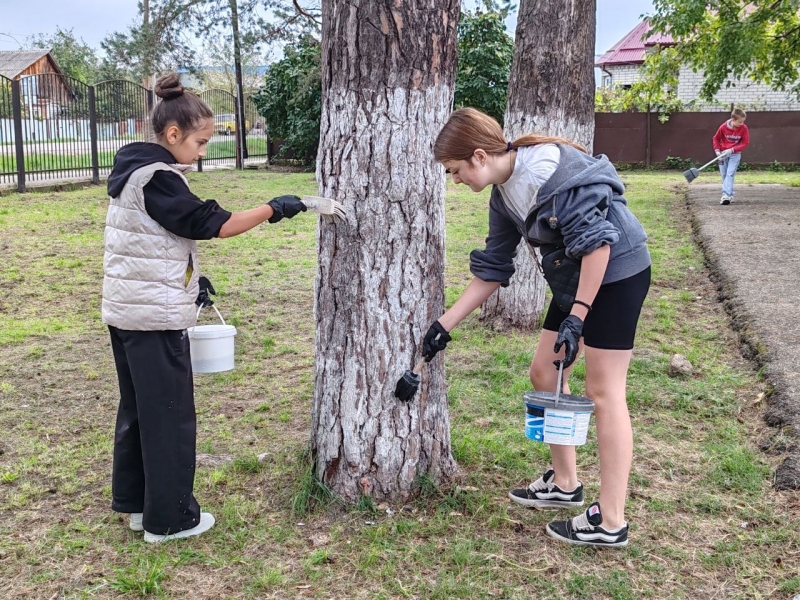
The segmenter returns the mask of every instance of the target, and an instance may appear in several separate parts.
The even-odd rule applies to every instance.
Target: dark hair
[[[213,113],[207,104],[198,96],[191,91],[187,91],[181,83],[178,75],[173,72],[158,79],[154,88],[154,94],[163,100],[157,103],[151,115],[151,121],[154,133],[158,138],[162,137],[167,127],[173,122],[186,135],[200,128],[204,120],[213,118]]]
[[[438,135],[434,147],[434,156],[437,162],[443,162],[449,160],[470,160],[476,149],[481,148],[489,154],[501,154],[520,147],[549,143],[557,143],[570,145],[586,153],[585,147],[560,137],[531,134],[524,135],[512,142],[506,141],[502,128],[494,118],[474,108],[464,108],[454,111]]]

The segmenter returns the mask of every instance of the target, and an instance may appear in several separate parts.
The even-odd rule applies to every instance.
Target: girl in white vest
[[[120,401],[116,425],[112,482],[112,510],[130,514],[130,529],[144,532],[147,543],[199,535],[213,527],[215,520],[211,513],[203,512],[193,495],[195,463],[196,423],[189,341],[186,329],[196,324],[196,303],[211,303],[207,293],[215,293],[207,279],[199,276],[196,240],[231,237],[245,232],[268,220],[271,224],[307,210],[298,196],[281,196],[260,207],[236,213],[227,212],[213,200],[203,201],[190,192],[185,174],[192,169],[192,163],[203,157],[214,130],[213,112],[198,96],[185,90],[174,73],[159,79],[154,92],[161,100],[152,113],[152,124],[157,143],[132,143],[118,150],[108,184],[110,204],[106,222],[102,319],[109,329],[120,389]]]

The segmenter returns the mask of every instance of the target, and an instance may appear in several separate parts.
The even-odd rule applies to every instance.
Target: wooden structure
[[[54,116],[63,106],[68,104],[75,95],[69,80],[64,74],[49,50],[31,50],[29,51],[0,51],[0,75],[10,80],[25,81],[22,87],[23,103],[32,116],[39,118],[48,118]]]

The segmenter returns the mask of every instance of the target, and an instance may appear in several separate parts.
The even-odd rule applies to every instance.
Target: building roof
[[[649,36],[651,27],[646,19],[641,21],[638,25],[597,60],[595,64],[599,67],[626,64],[640,64],[644,62],[647,47],[657,45],[665,45],[674,43],[672,37],[668,34],[655,33]]]
[[[50,50],[33,50],[29,51],[0,51],[0,75],[9,79],[13,79],[39,60],[50,53]]]

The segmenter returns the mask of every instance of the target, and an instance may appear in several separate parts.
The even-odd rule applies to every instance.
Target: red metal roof
[[[626,64],[640,64],[644,62],[646,46],[672,44],[673,40],[669,34],[656,33],[651,36],[648,34],[651,28],[647,20],[643,20],[638,25],[597,60],[595,64],[600,67],[611,65]]]

